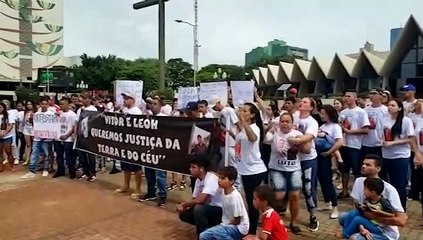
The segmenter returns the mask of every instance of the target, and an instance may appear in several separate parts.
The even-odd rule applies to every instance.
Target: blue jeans
[[[320,155],[318,157],[318,164],[317,173],[325,203],[327,203],[331,202],[333,207],[337,207],[337,198],[335,188],[333,184],[332,177],[331,160],[331,156],[325,157],[324,157]]]
[[[357,149],[343,146],[340,150],[343,161],[344,162],[340,165],[340,169],[342,173],[347,173],[349,174],[351,169],[352,169],[354,177],[357,178],[361,176],[361,156],[360,149]]]
[[[312,160],[307,160],[301,161],[302,180],[303,184],[303,192],[308,210],[311,215],[314,215],[315,212],[317,207],[317,196],[316,192],[317,184],[317,173],[318,163],[317,158]]]
[[[237,240],[242,239],[243,236],[239,231],[236,225],[218,225],[208,229],[200,234],[199,239],[200,240]]]
[[[383,179],[391,184],[398,192],[403,209],[406,211],[407,193],[408,176],[409,164],[409,158],[399,158],[397,159],[383,159],[383,169],[386,173],[386,177],[383,177]]]
[[[40,141],[34,141],[32,147],[32,151],[30,159],[29,171],[36,174],[37,166],[41,153],[44,153],[45,157],[44,165],[43,169],[47,171],[49,170],[50,162],[50,157],[51,142],[46,142],[42,140]]]
[[[342,227],[343,225],[343,237],[345,238],[349,238],[353,236],[358,238],[356,239],[362,239],[359,237],[364,237],[359,232],[359,225],[363,225],[373,236],[373,239],[380,240],[387,240],[388,238],[383,234],[382,229],[377,226],[368,219],[362,216],[358,210],[354,209],[346,213],[341,214],[339,217],[339,221],[341,225]]]
[[[220,207],[212,206],[204,204],[198,204],[191,208],[190,208],[183,212],[179,213],[179,219],[182,221],[190,224],[196,226],[197,234],[198,236],[208,228],[215,226],[221,223],[222,217],[222,208]]]
[[[165,171],[157,170],[150,168],[145,168],[145,175],[147,182],[148,189],[146,194],[150,197],[155,197],[156,195],[156,183],[157,181],[158,191],[158,197],[163,200],[166,200],[167,196],[166,183],[166,173]]]
[[[70,175],[73,176],[76,174],[76,150],[73,149],[74,142],[70,142],[54,141],[54,149],[56,153],[57,157],[57,162],[58,168],[57,173],[60,174],[64,175],[65,171],[65,165],[64,163],[66,158],[66,161]]]

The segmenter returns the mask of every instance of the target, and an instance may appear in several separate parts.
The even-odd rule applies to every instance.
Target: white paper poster
[[[128,91],[136,94],[136,105],[141,105],[143,101],[142,102],[143,85],[143,81],[123,80],[118,80],[114,82],[114,91],[116,103],[121,106],[123,105],[123,99],[121,95],[123,93]]]
[[[254,100],[254,82],[252,81],[231,81],[231,89],[233,101],[234,106],[237,107],[244,104],[244,103],[251,102],[251,104]]]
[[[34,128],[34,138],[43,139],[56,139],[60,138],[61,132],[61,125],[59,119],[60,118],[53,113],[48,111],[49,112],[37,112],[35,113],[33,118]]]
[[[200,100],[205,100],[209,102],[214,98],[217,97],[221,102],[221,103],[225,105],[227,103],[228,97],[227,83],[225,82],[207,82],[205,83],[201,83],[200,85],[200,89],[199,96]]]
[[[198,88],[196,87],[182,87],[178,89],[178,109],[181,109],[186,107],[187,103],[191,102],[192,101],[198,101]]]

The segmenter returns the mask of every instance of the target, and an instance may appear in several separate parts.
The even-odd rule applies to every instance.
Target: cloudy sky
[[[423,26],[423,0],[356,0],[352,1],[336,0],[199,0],[199,17],[200,67],[212,63],[244,64],[245,53],[258,46],[266,45],[269,40],[282,39],[293,45],[309,49],[309,56],[332,58],[335,52],[344,53],[356,52],[367,41],[374,43],[376,50],[389,50],[390,29],[404,25],[412,13]],[[136,11],[132,9],[133,0],[64,0],[65,52],[66,57],[85,53],[89,55],[112,54],[128,59],[154,57],[158,57],[158,23],[157,6]],[[174,23],[175,18],[190,22],[194,22],[193,0],[170,0],[166,5],[166,58],[182,57],[186,61],[192,62],[192,28],[187,25]]]

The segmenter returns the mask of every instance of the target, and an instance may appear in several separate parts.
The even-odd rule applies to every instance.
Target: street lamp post
[[[222,69],[220,68],[218,68],[217,72],[214,73],[213,78],[213,79],[218,80],[226,80],[227,76],[226,72],[222,71]]]
[[[76,88],[80,90],[84,90],[88,89],[89,85],[88,87],[88,84],[84,83],[84,82],[82,79],[81,82],[77,84],[76,83]]]
[[[200,46],[198,43],[198,1],[194,0],[194,13],[195,17],[194,24],[181,20],[175,20],[175,22],[180,23],[186,24],[192,27],[193,29],[193,64],[194,72],[193,76],[194,88],[196,85],[198,69],[199,48]]]

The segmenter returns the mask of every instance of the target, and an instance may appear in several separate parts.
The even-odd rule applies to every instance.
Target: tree
[[[227,75],[227,80],[245,80],[245,72],[243,67],[241,66],[231,65],[211,64],[202,68],[199,72],[198,76],[198,80],[201,82],[206,82],[217,81],[213,78],[215,71],[216,73],[219,68],[221,68],[223,73],[224,71]]]
[[[276,57],[266,57],[259,60],[253,63],[248,66],[246,66],[245,71],[250,74],[252,73],[252,69],[256,69],[259,67],[267,67],[268,64],[275,65],[279,65],[279,62],[282,62],[293,63],[295,59],[293,56],[278,56]]]
[[[183,87],[192,86],[193,84],[193,77],[194,71],[191,64],[187,62],[183,61],[183,59],[181,58],[176,58],[172,59],[169,59],[167,63],[167,73],[166,86],[174,90],[178,89],[179,87]]]
[[[150,59],[152,58],[146,59],[140,58],[133,61],[128,61],[119,71],[116,79],[121,80],[142,80],[144,84],[144,91],[146,92],[158,89],[159,60],[155,59]]]
[[[22,87],[24,86],[20,86],[16,88],[16,94],[18,101],[27,101],[38,102],[40,98],[39,96],[39,92],[37,89],[33,89]]]

